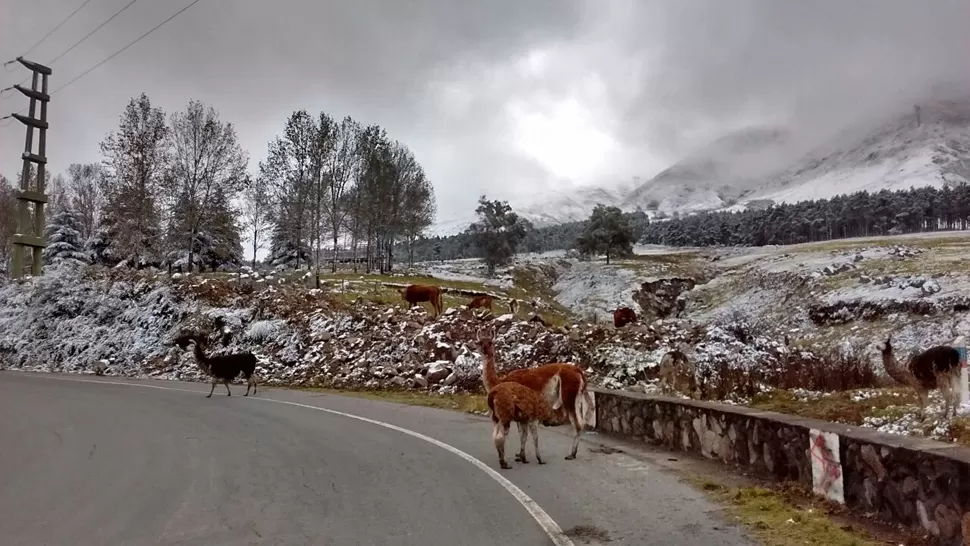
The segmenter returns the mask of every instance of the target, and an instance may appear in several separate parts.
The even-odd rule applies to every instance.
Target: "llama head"
[[[892,354],[891,335],[889,335],[884,342],[878,344],[877,346],[883,357],[890,357]]]
[[[485,357],[494,355],[494,339],[495,335],[494,328],[492,328],[487,330],[479,331],[476,337],[480,350]]]
[[[555,411],[560,409],[563,405],[562,399],[561,378],[558,373],[553,375],[543,388],[541,394],[544,401]]]

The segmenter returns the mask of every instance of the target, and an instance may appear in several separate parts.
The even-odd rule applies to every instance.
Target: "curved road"
[[[226,545],[261,544],[300,545],[419,545],[423,546],[641,544],[749,546],[741,531],[721,521],[718,511],[698,493],[659,470],[626,455],[596,453],[584,444],[576,461],[562,460],[570,444],[564,428],[540,430],[547,465],[513,463],[513,469],[499,473],[488,421],[479,416],[330,395],[267,388],[247,398],[237,385],[228,399],[220,389],[208,400],[204,384],[8,372],[0,373],[0,535],[4,544],[59,545]],[[507,450],[517,450],[518,436],[512,433]]]

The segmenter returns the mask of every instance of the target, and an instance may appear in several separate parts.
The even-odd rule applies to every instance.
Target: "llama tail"
[[[581,374],[580,385],[576,403],[576,412],[577,418],[580,422],[580,426],[584,429],[592,420],[591,412],[594,408],[594,404],[592,399],[592,395],[588,390],[588,384],[585,373],[580,367]]]

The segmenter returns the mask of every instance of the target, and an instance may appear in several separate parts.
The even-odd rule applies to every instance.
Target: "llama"
[[[471,309],[479,308],[488,309],[490,313],[492,311],[493,297],[487,294],[483,294],[478,296],[474,297],[468,305],[468,308]]]
[[[553,411],[562,406],[560,377],[557,373],[551,377],[539,393],[524,385],[513,381],[499,383],[489,391],[486,399],[493,424],[492,437],[498,454],[500,469],[511,469],[505,458],[505,445],[511,424],[515,420],[520,433],[520,449],[515,458],[517,462],[525,464],[529,462],[525,452],[529,434],[533,437],[535,456],[538,464],[545,464],[542,459],[539,446],[538,429],[539,422],[550,417]]]
[[[614,327],[618,329],[626,325],[637,321],[637,316],[635,311],[628,307],[620,307],[615,310],[613,314]]]
[[[247,389],[244,396],[248,396],[251,387],[256,395],[256,377],[254,373],[257,362],[256,357],[250,352],[224,355],[207,356],[201,346],[202,341],[199,335],[189,334],[178,337],[175,342],[183,351],[189,343],[193,344],[194,355],[198,366],[211,380],[211,388],[207,398],[211,397],[217,384],[221,381],[226,387],[228,396],[232,395],[228,384],[242,373],[247,381]]]
[[[958,404],[955,398],[958,393],[957,381],[960,376],[961,365],[959,352],[955,348],[948,346],[935,346],[911,357],[905,365],[901,365],[892,353],[891,334],[880,348],[884,366],[888,375],[898,383],[914,388],[919,399],[921,417],[925,416],[928,393],[931,389],[939,388],[944,398],[944,419],[952,408],[952,415],[956,417],[956,408]]]
[[[581,435],[585,429],[585,411],[580,411],[580,407],[584,405],[588,408],[592,406],[587,389],[587,382],[585,374],[582,369],[572,363],[552,363],[533,368],[515,370],[501,377],[496,370],[494,344],[494,330],[483,335],[479,331],[478,340],[480,349],[484,358],[482,378],[486,391],[490,392],[498,383],[511,382],[519,383],[537,392],[542,392],[555,375],[560,377],[562,406],[574,430],[574,437],[570,453],[564,459],[571,460],[576,458]]]
[[[442,293],[440,288],[436,286],[413,284],[399,290],[403,299],[409,303],[409,309],[420,302],[429,302],[432,306],[435,312],[436,317],[441,314],[443,310]]]

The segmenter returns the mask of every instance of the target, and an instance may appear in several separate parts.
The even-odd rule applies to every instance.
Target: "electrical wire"
[[[130,0],[128,3],[79,40],[45,64],[51,65],[82,43],[136,2],[139,0]],[[29,76],[20,82],[20,86],[24,84],[31,78]],[[6,62],[6,64],[17,62],[16,60]],[[9,87],[3,90],[8,90],[13,88],[13,86]]]
[[[57,25],[53,28],[45,35],[24,52],[23,52],[21,56],[25,56],[43,42],[55,32],[92,0],[86,0]],[[16,62],[15,60],[4,63],[5,66]]]
[[[202,0],[193,0],[192,2],[134,40],[96,64],[51,92],[48,94],[52,95],[72,84],[109,61],[143,39],[169,22]],[[11,118],[12,114],[0,118],[0,120]],[[26,108],[17,113],[22,115]]]

